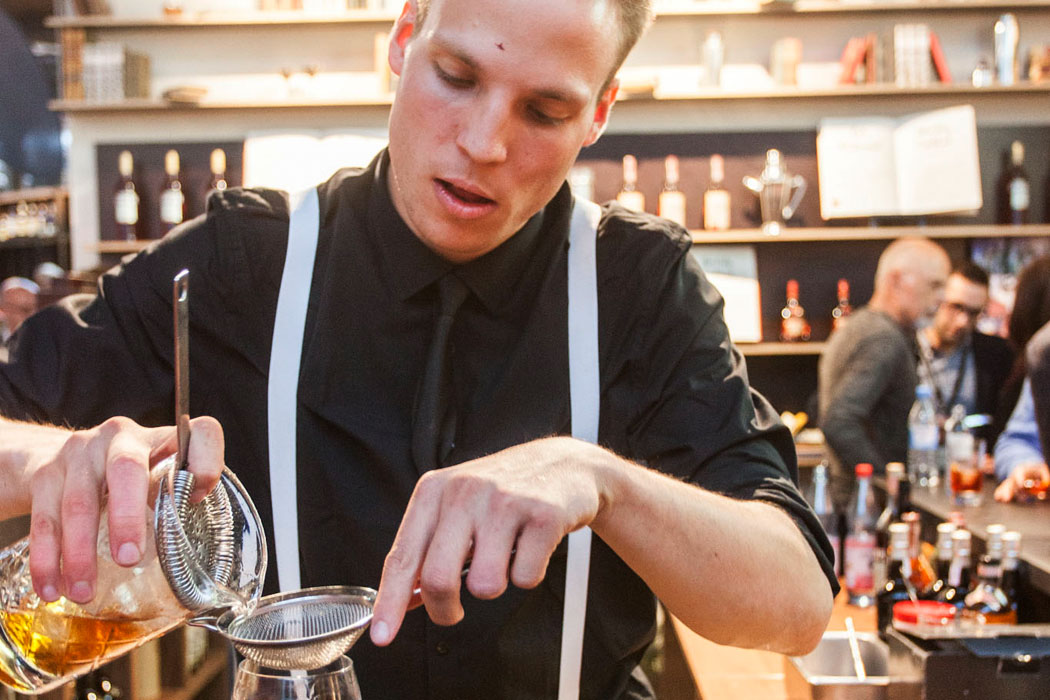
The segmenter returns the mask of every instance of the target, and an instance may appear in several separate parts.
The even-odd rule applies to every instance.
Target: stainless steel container
[[[822,640],[814,651],[802,657],[785,657],[785,684],[790,700],[886,700],[889,683],[888,668],[888,647],[873,633],[856,633],[860,655],[866,675],[865,680],[858,677],[846,632],[826,632]]]

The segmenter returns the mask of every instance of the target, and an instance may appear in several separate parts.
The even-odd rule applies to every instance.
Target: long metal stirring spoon
[[[189,412],[189,352],[188,269],[183,269],[173,279],[173,294],[175,354],[174,362],[175,368],[175,408],[177,439],[177,445],[176,469],[183,470],[188,466],[188,449],[190,437]]]

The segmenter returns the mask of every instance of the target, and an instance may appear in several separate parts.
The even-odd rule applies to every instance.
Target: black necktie
[[[428,354],[418,397],[413,426],[412,451],[414,461],[419,473],[438,467],[450,451],[455,429],[455,416],[451,406],[452,383],[449,345],[450,333],[455,314],[469,293],[468,288],[454,274],[449,273],[439,281],[440,310]]]

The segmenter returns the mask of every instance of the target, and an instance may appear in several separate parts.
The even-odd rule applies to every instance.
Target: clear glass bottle
[[[852,313],[852,308],[849,297],[849,282],[845,279],[839,279],[837,285],[837,304],[832,310],[831,314],[832,318],[832,331],[837,330]]]
[[[629,210],[640,212],[645,212],[645,198],[643,193],[637,189],[638,167],[636,158],[629,154],[623,157],[623,181],[621,189],[616,198],[619,203]]]
[[[828,485],[828,465],[826,461],[817,465],[814,469],[813,476],[812,507],[826,533],[833,550],[833,566],[837,574],[841,574],[841,547],[837,515],[834,510]]]
[[[709,166],[710,170],[710,181],[703,195],[703,229],[711,231],[724,231],[730,229],[731,209],[731,199],[729,191],[725,188],[724,181],[725,176],[724,159],[720,154],[713,154],[710,158]]]
[[[134,169],[134,158],[130,151],[126,150],[121,152],[118,158],[118,170],[120,174],[120,179],[114,197],[114,214],[117,230],[117,236],[118,240],[133,241],[138,238],[138,231],[140,199],[133,179]]]
[[[916,399],[910,411],[908,420],[909,434],[908,469],[910,478],[916,486],[934,486],[940,482],[937,457],[940,441],[940,430],[930,387],[921,383],[916,389]]]
[[[781,312],[780,340],[784,342],[801,342],[810,340],[811,328],[803,308],[799,302],[799,285],[797,280],[792,279],[787,282],[786,293],[786,303]]]
[[[172,497],[174,488],[187,499],[192,485],[188,472],[179,472],[179,486],[174,486],[173,457],[155,468],[151,475],[151,493],[156,495],[150,518],[151,537],[147,537],[147,549],[138,565],[124,568],[112,561],[105,508],[102,513],[98,538],[98,573],[94,600],[80,605],[62,597],[52,603],[41,600],[33,590],[29,566],[29,538],[22,539],[0,553],[0,682],[22,693],[42,693],[83,675],[182,624],[194,614],[220,606],[245,605],[258,597],[265,571],[266,559],[265,537],[256,510],[238,480],[225,469],[218,485],[201,504],[177,506],[184,499]],[[188,608],[173,591],[160,560],[159,551],[173,563],[171,541],[187,543],[178,549],[177,568],[186,574],[199,603]]]
[[[675,155],[668,155],[665,159],[665,176],[663,188],[658,198],[658,215],[686,227],[686,194],[680,190],[680,183],[679,160]]]
[[[855,468],[857,483],[849,507],[849,521],[844,548],[844,573],[849,603],[862,607],[869,607],[874,604],[875,589],[873,568],[876,545],[875,529],[876,517],[876,507],[875,496],[870,483],[873,467],[868,463],[859,463]]]
[[[185,215],[185,207],[186,201],[180,178],[180,160],[178,152],[173,149],[167,152],[165,156],[165,164],[166,182],[159,199],[160,217],[163,236],[173,228],[183,222]]]

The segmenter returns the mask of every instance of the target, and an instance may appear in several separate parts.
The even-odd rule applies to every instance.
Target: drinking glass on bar
[[[946,425],[945,442],[945,451],[949,467],[949,487],[953,502],[957,505],[980,505],[983,482],[983,476],[973,434],[965,426],[965,410],[960,404],[953,408],[951,417]]]

